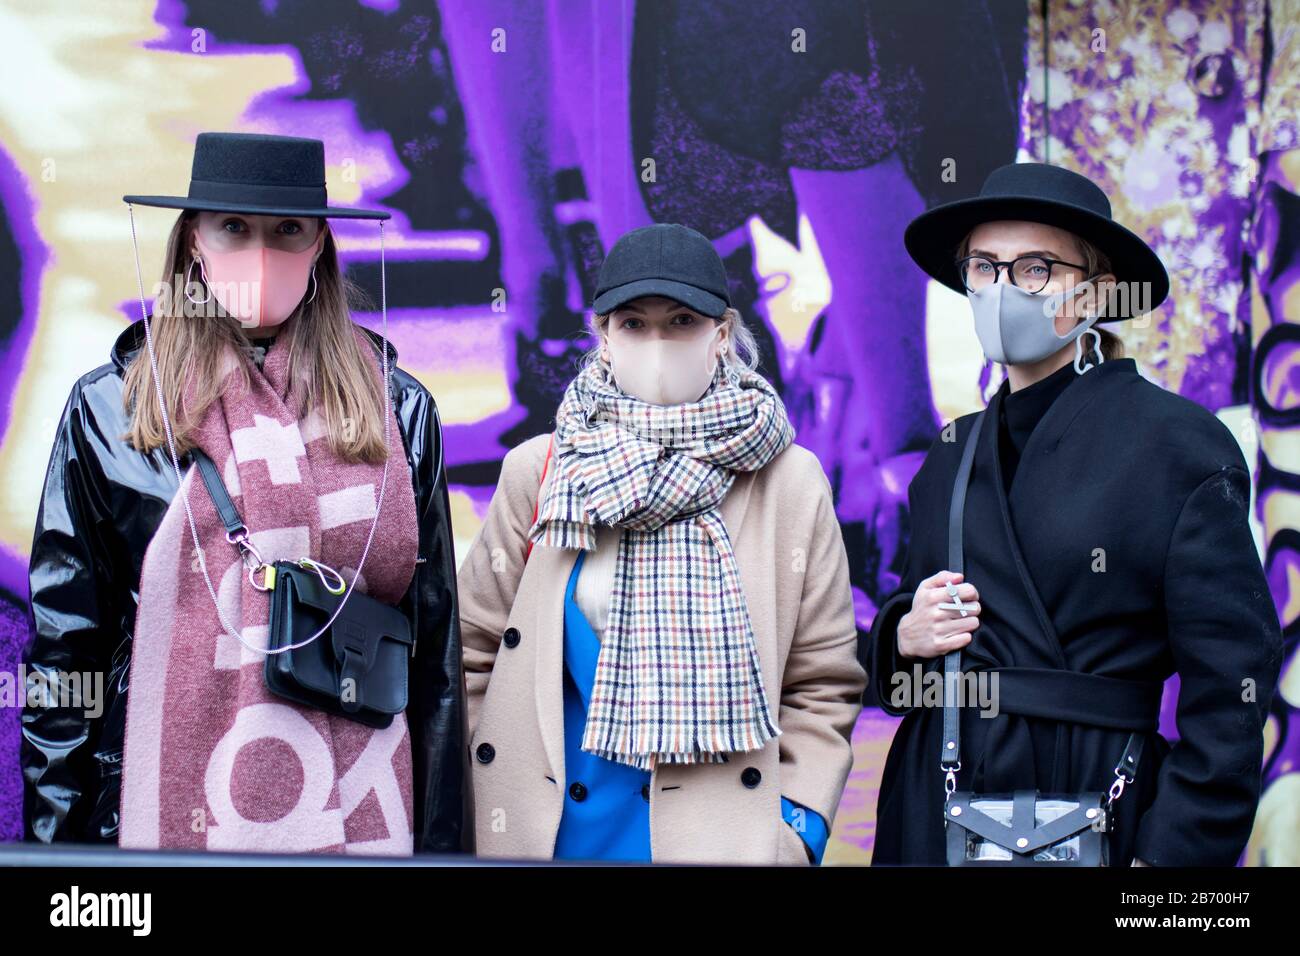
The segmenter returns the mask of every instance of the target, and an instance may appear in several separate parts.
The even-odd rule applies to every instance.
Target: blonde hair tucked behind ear
[[[1108,256],[1092,243],[1076,235],[1075,240],[1082,257],[1082,261],[1086,266],[1086,275],[1093,276],[1112,272],[1112,265]],[[1105,360],[1123,358],[1125,353],[1123,342],[1120,337],[1097,322],[1091,327],[1100,334],[1100,348],[1102,356]],[[1097,301],[1104,309],[1105,297],[1100,296]],[[1085,334],[1089,340],[1084,346],[1091,346],[1092,338]]]
[[[760,354],[756,339],[737,309],[728,307],[721,316],[713,319],[727,328],[727,346],[721,357],[724,366],[756,372],[760,358]],[[584,368],[594,362],[604,362],[600,355],[602,347],[600,339],[606,332],[611,313],[589,315],[589,328],[596,341],[595,345],[584,354],[579,367]]]

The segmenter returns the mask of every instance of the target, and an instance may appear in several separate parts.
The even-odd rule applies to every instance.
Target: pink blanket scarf
[[[227,619],[250,645],[266,647],[270,593],[254,588],[195,467],[190,468],[148,547],[143,561],[127,707],[119,843],[121,847],[410,855],[413,847],[411,742],[404,714],[382,731],[286,700],[267,691],[263,676],[265,656],[249,650],[225,632],[202,575],[180,496],[188,496],[212,580]],[[344,463],[331,453],[319,406],[299,420],[289,399],[287,325],[267,354],[261,372],[249,361],[251,389],[233,377],[204,415],[194,439],[218,466],[254,543],[266,562],[308,556],[334,567],[351,583],[375,514],[382,464]],[[389,424],[389,468],[378,526],[357,589],[387,603],[398,604],[413,577],[418,546],[414,493],[396,417]],[[353,328],[359,342],[381,382],[381,367],[373,345],[359,328]],[[242,360],[231,354],[226,373]]]

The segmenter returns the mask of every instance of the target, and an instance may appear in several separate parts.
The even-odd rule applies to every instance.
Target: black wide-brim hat
[[[990,172],[978,196],[940,205],[916,217],[908,226],[903,239],[908,253],[924,272],[961,295],[967,295],[956,261],[961,241],[979,224],[1002,220],[1022,220],[1056,226],[1091,242],[1110,258],[1111,270],[1119,283],[1150,283],[1151,295],[1149,309],[1129,310],[1129,314],[1103,316],[1099,322],[1126,319],[1159,306],[1169,294],[1168,272],[1155,252],[1142,238],[1113,220],[1109,199],[1091,179],[1061,167],[1038,163],[1013,163]]]
[[[317,139],[248,133],[204,132],[196,137],[188,196],[127,195],[122,198],[128,203],[159,207],[218,212],[239,212],[257,215],[375,219],[391,219],[391,213],[385,211],[328,206],[323,142]]]

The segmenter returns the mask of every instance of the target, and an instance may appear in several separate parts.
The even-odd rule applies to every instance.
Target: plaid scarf
[[[790,444],[795,434],[780,398],[766,380],[751,371],[719,375],[699,402],[664,407],[645,403],[620,391],[603,365],[593,361],[570,383],[558,410],[553,449],[553,478],[529,536],[538,544],[567,548],[595,549],[595,525],[617,525],[623,529],[614,575],[615,580],[581,747],[585,751],[641,769],[652,769],[657,761],[672,763],[722,762],[726,751],[752,751],[779,734],[769,710],[749,615],[730,538],[718,509],[738,472],[759,470]]]

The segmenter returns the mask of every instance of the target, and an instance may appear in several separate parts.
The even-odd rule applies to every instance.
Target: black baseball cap
[[[659,295],[673,299],[704,315],[719,318],[731,304],[725,266],[710,241],[700,233],[681,224],[665,223],[638,228],[623,235],[611,249],[599,271],[593,307],[597,314],[606,314],[631,300],[644,296]]]

